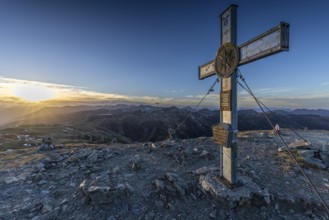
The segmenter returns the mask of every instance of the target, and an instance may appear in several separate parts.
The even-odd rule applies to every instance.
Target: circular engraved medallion
[[[239,49],[234,44],[230,43],[225,43],[218,49],[215,62],[215,70],[218,76],[222,78],[226,78],[232,75],[236,69],[238,65],[239,61]]]

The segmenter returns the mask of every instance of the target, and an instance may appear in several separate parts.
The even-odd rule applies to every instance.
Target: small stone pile
[[[37,146],[37,150],[40,151],[44,151],[51,150],[55,149],[55,145],[52,144],[52,139],[51,137],[47,137],[42,139],[42,143],[41,144]]]

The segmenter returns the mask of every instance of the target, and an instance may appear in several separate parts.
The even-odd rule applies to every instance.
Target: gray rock
[[[156,201],[155,202],[156,207],[160,212],[162,210],[164,206],[164,202],[160,200]]]
[[[203,158],[208,156],[209,154],[209,152],[205,150],[202,150],[201,155],[200,153],[199,157]]]
[[[86,193],[87,189],[86,191],[87,187],[86,184],[86,180],[84,180],[80,183],[79,188],[79,189]]]
[[[45,203],[43,206],[42,211],[43,213],[52,211],[54,209],[54,205],[51,203]]]
[[[135,162],[133,162],[131,166],[131,170],[133,171],[137,171],[141,168],[139,164],[140,163]]]
[[[314,157],[314,151],[312,150],[300,150],[296,151],[299,152],[297,153],[303,157],[311,158]]]
[[[43,195],[47,195],[51,192],[48,190],[42,190],[41,193]]]
[[[318,168],[319,169],[326,169],[326,166],[321,159],[313,158],[309,158],[305,157],[303,158],[305,162],[309,164]]]
[[[120,198],[126,196],[127,191],[127,187],[123,184],[120,184],[115,187],[114,188],[101,186],[90,186],[88,189],[88,195],[92,204],[97,205],[101,205],[106,204],[113,203],[115,199]]]
[[[174,173],[169,173],[168,171],[165,175],[169,181],[173,184],[175,189],[181,196],[185,196],[186,194],[186,190],[188,186],[187,182],[183,179],[178,176],[178,175]]]
[[[217,217],[217,210],[216,209],[212,211],[209,215],[210,218],[212,219],[216,219]]]
[[[48,183],[48,181],[46,180],[41,180],[36,184],[40,185],[44,185]]]
[[[290,148],[303,149],[311,149],[309,148],[310,144],[311,143],[306,142],[303,140],[295,140],[295,141],[291,143],[288,145]]]
[[[40,171],[45,168],[45,164],[43,163],[38,163],[36,166],[37,170]]]
[[[229,201],[229,205],[233,208],[242,200],[247,200],[242,203],[246,203],[246,201],[250,201],[255,195],[263,197],[267,204],[270,202],[270,197],[269,193],[265,190],[261,190],[259,186],[253,182],[251,178],[244,176],[240,176],[240,180],[243,184],[243,185],[233,190],[229,189],[223,184],[217,180],[213,174],[208,174],[205,176],[200,176],[199,181],[201,186],[204,191],[208,192],[218,201]]]
[[[5,178],[4,182],[7,184],[11,184],[15,182],[19,181],[19,179],[15,177],[11,176],[6,178]]]
[[[156,147],[154,143],[150,142],[148,142],[148,147],[150,152],[151,152],[156,149]],[[163,145],[165,145],[164,143]]]
[[[217,166],[208,167],[204,166],[205,167],[202,167],[192,172],[194,173],[192,174],[201,175],[205,174],[219,171],[219,167]]]
[[[284,147],[279,147],[278,150],[278,152],[282,152],[287,151],[287,150],[286,146],[282,146]]]
[[[110,192],[111,188],[110,187],[106,187],[90,186],[88,189],[88,194],[92,203],[96,205],[99,204],[104,204],[111,203],[113,202],[113,198],[111,198],[111,194]]]
[[[190,195],[193,200],[197,200],[197,197],[192,193],[190,193]]]
[[[192,155],[194,151],[193,147],[191,146],[189,146],[184,149],[184,153],[187,155]]]
[[[320,152],[320,156],[322,160],[327,167],[329,167],[329,153],[325,152]]]
[[[163,191],[165,189],[165,185],[163,181],[157,179],[157,180],[154,181],[154,185],[155,185],[158,191]]]
[[[95,149],[87,158],[87,160],[91,163],[95,163],[97,161],[98,157],[98,153]]]
[[[56,219],[57,215],[58,216],[60,209],[58,206],[57,208],[56,208],[52,211],[45,214],[33,217],[31,220],[51,220]]]

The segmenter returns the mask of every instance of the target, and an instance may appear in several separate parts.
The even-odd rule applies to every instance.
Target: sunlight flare
[[[55,90],[46,87],[41,85],[27,84],[14,84],[12,88],[12,95],[13,95],[26,101],[33,102],[38,102],[48,100],[56,97],[56,93]]]

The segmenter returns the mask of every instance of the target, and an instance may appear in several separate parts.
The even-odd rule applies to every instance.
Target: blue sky
[[[250,86],[263,101],[272,107],[311,108],[329,108],[329,57],[327,53],[329,49],[329,2],[324,0],[274,0],[270,1],[246,0],[235,1],[223,0],[177,0],[155,1],[140,0],[78,1],[46,1],[0,0],[0,75],[6,83],[14,79],[46,83],[53,85],[64,85],[73,89],[91,91],[101,94],[114,94],[125,97],[150,97],[175,104],[179,101],[190,103],[199,99],[214,81],[214,77],[200,81],[197,77],[198,66],[214,58],[220,42],[219,29],[219,14],[233,3],[238,5],[238,45],[243,43],[284,21],[290,23],[290,51],[277,54],[241,67],[240,69]],[[239,106],[244,107],[251,107],[255,105],[244,92],[239,90]],[[218,84],[217,92],[210,97],[208,105],[218,105]]]

